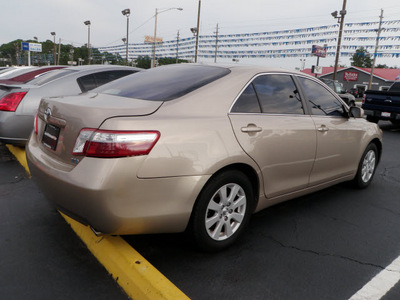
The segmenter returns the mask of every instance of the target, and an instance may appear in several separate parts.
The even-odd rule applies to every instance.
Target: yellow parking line
[[[131,299],[190,299],[154,267],[141,255],[119,236],[105,236],[97,237],[89,228],[75,221],[64,214],[60,213],[79,237],[86,245],[91,252],[113,277]],[[30,174],[26,159],[25,150],[11,145],[6,145],[9,150],[26,170]]]
[[[9,145],[7,144],[6,146],[12,154],[16,157],[19,162],[25,169],[27,173],[28,173],[30,177],[31,175],[27,164],[26,157],[25,149],[13,146],[14,145]]]

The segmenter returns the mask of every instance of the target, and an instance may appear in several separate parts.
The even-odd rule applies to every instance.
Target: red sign
[[[347,81],[358,81],[358,78],[359,74],[360,73],[356,72],[345,71],[344,74],[344,80]]]

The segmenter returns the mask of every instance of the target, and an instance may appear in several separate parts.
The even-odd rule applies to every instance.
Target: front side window
[[[312,80],[303,77],[299,77],[300,82],[301,82],[306,99],[309,103],[311,108],[311,112],[313,115],[334,116],[345,116],[345,110],[343,105],[341,101],[336,98],[333,94],[320,84]]]
[[[304,114],[302,103],[298,94],[297,89],[290,75],[264,75],[258,77],[253,81],[254,87],[260,102],[261,108],[263,113],[282,114]]]

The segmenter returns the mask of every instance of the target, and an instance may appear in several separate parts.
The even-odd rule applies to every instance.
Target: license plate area
[[[382,112],[381,115],[383,117],[391,117],[391,113],[387,112]]]
[[[53,150],[55,150],[57,146],[58,141],[60,132],[60,128],[51,124],[46,124],[45,130],[44,130],[42,138],[42,143],[47,147]]]

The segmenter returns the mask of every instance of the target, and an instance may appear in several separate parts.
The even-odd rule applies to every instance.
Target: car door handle
[[[262,130],[262,128],[260,127],[258,127],[254,124],[248,124],[247,127],[243,127],[242,126],[241,131],[245,133],[250,133],[261,132]]]
[[[317,129],[319,132],[325,132],[329,131],[329,128],[324,125],[320,125],[322,126]]]

